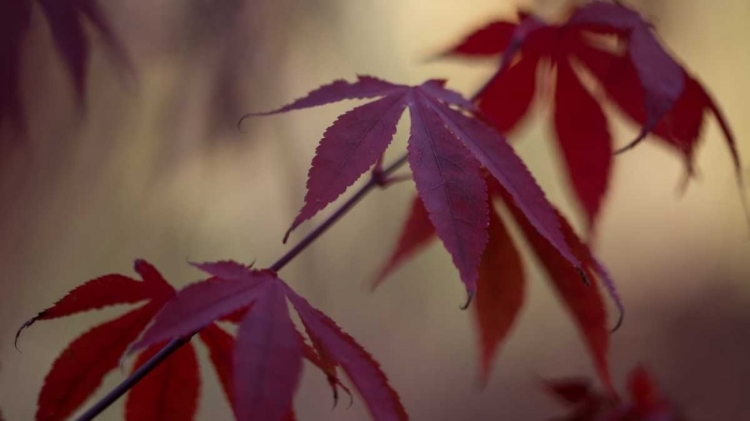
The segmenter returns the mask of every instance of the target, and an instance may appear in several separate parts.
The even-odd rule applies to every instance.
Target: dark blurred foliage
[[[18,0],[9,0],[0,4],[0,67],[0,122],[12,124],[16,130],[23,132],[25,125],[25,117],[26,111],[22,102],[23,78],[24,43],[28,30],[37,29],[30,26],[32,12],[41,11],[44,15],[60,58],[67,68],[79,105],[85,105],[86,89],[91,43],[85,25],[93,27],[115,59],[120,67],[127,70],[131,66],[123,45],[114,32],[107,18],[94,0],[71,0],[67,1],[45,0],[30,1]]]

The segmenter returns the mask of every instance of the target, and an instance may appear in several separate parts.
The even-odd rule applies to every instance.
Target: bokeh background
[[[40,384],[56,355],[78,334],[123,310],[118,308],[38,324],[21,337],[19,354],[12,346],[16,327],[78,284],[105,273],[132,274],[132,261],[140,256],[154,262],[174,285],[181,286],[201,278],[185,261],[230,258],[267,266],[287,249],[280,240],[302,202],[309,163],[324,128],[352,102],[251,121],[240,134],[235,123],[244,112],[272,109],[330,80],[370,74],[405,84],[435,77],[449,78],[449,86],[470,96],[493,71],[494,62],[429,61],[425,60],[491,18],[510,17],[518,6],[526,7],[555,20],[571,1],[433,0],[157,0],[101,2],[136,65],[135,74],[125,72],[109,58],[94,30],[85,115],[76,105],[73,88],[52,42],[47,23],[36,6],[23,48],[22,88],[28,132],[22,139],[3,129],[4,143],[22,142],[23,147],[4,150],[0,172],[0,407],[8,421],[32,420]],[[750,232],[741,206],[729,154],[713,119],[709,121],[696,156],[700,175],[682,195],[677,188],[684,170],[677,155],[650,141],[616,159],[611,188],[599,227],[595,249],[618,283],[628,311],[623,328],[612,337],[612,363],[619,385],[633,366],[642,361],[651,368],[666,391],[693,421],[750,419]],[[536,264],[530,269],[527,304],[497,359],[489,384],[481,391],[477,376],[477,338],[471,313],[458,310],[465,293],[446,252],[436,243],[400,270],[373,294],[367,284],[392,248],[415,188],[409,182],[373,194],[281,273],[288,282],[354,336],[380,361],[414,420],[542,420],[560,414],[561,409],[539,388],[539,378],[594,375],[579,335]],[[750,3],[745,0],[631,0],[654,23],[666,44],[710,89],[723,108],[737,136],[741,156],[750,157],[750,123],[747,100],[750,95]],[[514,144],[552,200],[579,223],[552,138],[548,104],[538,100],[535,114],[513,136]],[[332,411],[330,393],[321,374],[308,368],[294,404],[301,420],[367,420],[362,402]],[[204,364],[204,381],[198,419],[231,419],[211,368]],[[613,113],[619,144],[631,140],[637,129]],[[99,419],[121,420],[121,401]],[[98,397],[123,378],[123,372],[109,376]],[[401,130],[391,149],[402,149],[406,138]],[[314,221],[297,230],[292,242],[314,226]]]

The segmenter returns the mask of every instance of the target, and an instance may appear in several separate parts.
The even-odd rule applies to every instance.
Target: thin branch
[[[407,155],[405,154],[383,170],[376,168],[368,182],[364,185],[321,224],[307,235],[296,245],[269,267],[273,270],[278,272],[343,216],[374,188],[388,186],[388,177],[407,162]],[[144,377],[169,356],[190,341],[195,332],[189,336],[173,339],[156,354],[134,372],[104,397],[75,420],[78,421],[89,421],[93,419],[112,404],[133,387]]]

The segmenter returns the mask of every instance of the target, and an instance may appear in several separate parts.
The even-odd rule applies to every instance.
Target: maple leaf
[[[637,366],[629,375],[627,384],[628,388],[628,402],[610,391],[602,394],[594,390],[586,380],[575,378],[546,382],[545,387],[550,393],[571,409],[570,413],[561,420],[568,421],[594,421],[598,420],[619,421],[649,421],[653,420],[674,421],[680,421],[684,419],[675,406],[661,394],[649,372],[642,366]]]
[[[230,400],[233,395],[232,388],[233,359],[232,354],[235,344],[235,338],[215,324],[211,324],[199,332],[201,339],[209,349],[209,356],[217,372],[220,382],[225,394]],[[304,338],[298,333],[298,340],[303,350],[304,358],[325,373],[328,382],[334,394],[334,403],[338,398],[338,387],[342,389],[351,396],[349,388],[342,383],[336,372],[335,362],[326,357],[324,358],[318,355],[318,351],[306,343]],[[223,317],[218,320],[240,323],[247,314],[249,307],[247,307]]]
[[[559,228],[559,223],[543,192],[518,156],[499,133],[480,121],[465,114],[477,111],[474,106],[459,94],[445,88],[444,80],[431,80],[414,87],[395,84],[361,75],[355,83],[337,81],[314,90],[304,97],[274,111],[244,116],[269,115],[336,102],[346,99],[380,98],[355,108],[339,117],[326,131],[318,147],[309,172],[304,205],[292,224],[290,231],[331,203],[380,159],[391,141],[401,114],[408,107],[411,120],[411,133],[408,141],[407,156],[418,192],[428,216],[449,253],[470,296],[474,294],[482,252],[488,240],[488,214],[486,185],[479,168],[484,167],[509,192],[537,230],[576,268],[580,262],[570,251]]]
[[[17,341],[22,330],[41,320],[49,320],[114,305],[147,302],[117,318],[94,327],[71,342],[55,361],[45,379],[38,401],[36,420],[52,421],[65,419],[81,406],[97,389],[106,375],[116,368],[129,347],[140,335],[162,306],[174,296],[175,292],[154,266],[143,260],[136,260],[135,271],[142,277],[141,281],[117,274],[106,275],[89,281],[74,289],[52,306],[25,323],[15,336]],[[195,418],[200,381],[193,345],[187,344],[185,348],[156,369],[135,386],[126,403],[126,420],[162,420],[187,421]],[[134,366],[134,371],[147,361],[161,347],[152,346],[139,356]],[[214,341],[204,341],[213,353],[222,346]],[[216,370],[221,374],[224,366],[212,358]],[[207,330],[206,336],[215,332],[215,327]]]
[[[490,371],[493,356],[513,324],[523,302],[524,276],[519,255],[508,233],[490,201],[490,242],[483,255],[476,301],[474,308],[478,324],[481,349],[480,366],[480,379],[485,382]],[[585,339],[600,377],[607,387],[611,389],[611,378],[607,360],[609,331],[604,304],[596,286],[583,284],[579,273],[568,262],[532,225],[524,213],[517,207],[501,184],[488,177],[487,182],[491,199],[500,199],[505,202],[515,220],[548,273],[550,280],[564,303],[573,315]],[[378,285],[410,257],[426,246],[435,236],[435,231],[421,205],[421,200],[416,197],[395,250],[383,267],[373,284]],[[604,267],[595,259],[586,245],[580,240],[564,217],[554,209],[567,243],[578,260],[582,262],[588,280],[600,279],[617,306],[621,317],[624,309],[614,284]]]
[[[185,421],[195,419],[200,388],[199,368],[196,353],[192,343],[188,343],[175,352],[135,385],[128,394],[125,404],[125,419],[129,421]],[[137,370],[162,349],[164,344],[158,344],[148,348],[138,356],[134,365],[133,371]]]
[[[232,370],[226,367],[226,358],[219,356],[219,352],[226,354],[232,346],[230,338],[225,335],[216,336],[216,331],[206,335],[215,335],[207,343],[221,342],[220,351],[212,351],[211,359],[220,358],[225,361],[217,367],[223,387],[231,391],[230,400],[237,419],[242,421],[253,420],[275,421],[295,419],[290,407],[302,372],[302,362],[305,357],[324,371],[332,385],[339,384],[331,367],[340,366],[348,376],[364,399],[370,412],[377,421],[402,421],[408,418],[397,394],[390,386],[385,375],[374,360],[355,340],[345,333],[330,319],[299,296],[270,270],[254,270],[238,264],[233,266],[221,265],[220,269],[226,278],[213,278],[193,284],[181,290],[164,307],[138,342],[131,347],[133,351],[195,332],[228,315],[244,312],[232,352]],[[287,300],[294,306],[314,347],[307,345],[295,328],[289,316]],[[196,266],[213,275],[219,271],[219,266],[203,264]]]
[[[115,274],[94,279],[74,289],[55,304],[24,324],[16,335],[17,340],[21,330],[30,326],[38,320],[50,320],[117,304],[131,304],[149,299],[148,303],[128,312],[118,318],[95,327],[77,338],[58,356],[46,377],[39,398],[36,419],[49,421],[66,419],[98,388],[106,374],[116,368],[128,345],[135,340],[161,306],[172,296],[173,290],[153,266],[142,260],[136,260],[135,269],[142,277],[142,281]]]
[[[612,101],[642,127],[636,139],[619,151],[631,148],[651,132],[657,134],[657,139],[678,150],[685,157],[689,175],[693,174],[693,149],[697,143],[706,111],[712,111],[717,118],[731,150],[738,178],[741,184],[740,163],[733,135],[719,108],[702,87],[660,44],[648,23],[635,11],[615,2],[591,2],[572,11],[566,23],[551,26],[529,13],[519,13],[519,22],[493,22],[473,33],[448,51],[448,55],[477,56],[502,55],[503,59],[498,71],[479,92],[476,102],[485,117],[505,134],[513,129],[528,112],[536,87],[538,67],[545,70],[544,77],[556,79],[554,101],[554,125],[557,139],[573,190],[585,216],[588,230],[593,230],[607,190],[611,171],[612,137],[600,104],[579,79],[576,68],[580,67],[594,77]],[[591,34],[614,37],[626,45],[623,52],[608,48]],[[552,66],[540,66],[548,61]]]
[[[85,83],[90,52],[90,42],[87,36],[84,23],[88,22],[95,29],[107,48],[120,67],[131,73],[133,67],[123,45],[112,30],[110,22],[102,12],[96,0],[37,0],[47,20],[54,43],[70,75],[79,105],[85,104]],[[4,1],[0,8],[0,124],[6,117],[19,128],[23,129],[24,115],[20,97],[20,69],[22,46],[29,25],[33,3],[29,1]]]
[[[480,368],[481,379],[484,384],[488,380],[492,360],[501,342],[507,335],[514,323],[525,297],[525,277],[520,255],[514,246],[508,232],[503,223],[493,208],[490,212],[490,237],[488,245],[483,254],[474,309],[479,328],[481,349]]]

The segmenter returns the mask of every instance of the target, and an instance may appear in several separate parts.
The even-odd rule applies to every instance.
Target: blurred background
[[[197,281],[201,276],[185,262],[230,258],[267,266],[288,249],[280,240],[302,203],[308,166],[322,132],[351,102],[245,122],[243,134],[235,126],[245,112],[272,109],[334,79],[369,74],[400,83],[417,84],[428,78],[448,78],[450,87],[470,96],[494,70],[495,62],[425,61],[487,21],[512,15],[522,5],[554,21],[572,1],[432,0],[371,1],[351,0],[156,0],[148,2],[104,1],[101,5],[135,65],[131,73],[116,64],[92,25],[84,25],[91,42],[85,109],[77,106],[75,92],[38,6],[32,8],[30,25],[22,44],[21,99],[25,112],[25,135],[1,125],[3,151],[0,172],[0,292],[0,406],[7,421],[32,420],[41,383],[54,358],[71,340],[97,322],[123,312],[120,307],[36,325],[21,337],[19,354],[13,347],[14,332],[23,322],[84,281],[111,272],[131,275],[134,258],[152,261],[176,287]],[[619,385],[633,366],[642,361],[652,369],[666,393],[695,421],[750,419],[750,262],[750,232],[742,210],[728,150],[711,118],[696,156],[700,177],[682,194],[677,193],[684,167],[677,155],[652,141],[616,158],[611,186],[599,226],[596,251],[618,282],[627,310],[624,327],[612,337],[612,365]],[[528,300],[511,334],[502,347],[487,388],[480,390],[477,373],[478,341],[471,313],[458,310],[466,296],[446,251],[436,242],[371,294],[367,285],[394,245],[414,190],[412,182],[375,192],[280,274],[296,289],[335,320],[378,359],[414,420],[543,420],[562,413],[562,409],[539,389],[539,378],[594,375],[592,366],[578,333],[535,263],[529,270]],[[741,157],[750,157],[750,122],[746,100],[750,95],[750,3],[745,0],[643,0],[630,2],[654,23],[665,43],[707,85],[724,110],[737,136]],[[536,113],[511,138],[552,201],[580,223],[552,138],[549,104],[537,100]],[[294,405],[301,420],[367,420],[363,402],[331,411],[330,393],[320,372],[307,368]],[[203,363],[204,379],[198,419],[229,420],[231,415],[211,368]],[[637,129],[613,113],[615,138],[624,145]],[[122,401],[99,417],[103,420],[122,419]],[[118,372],[108,377],[97,398],[124,377]],[[390,151],[399,154],[407,138],[401,129]],[[316,225],[314,220],[293,233],[291,244]]]

